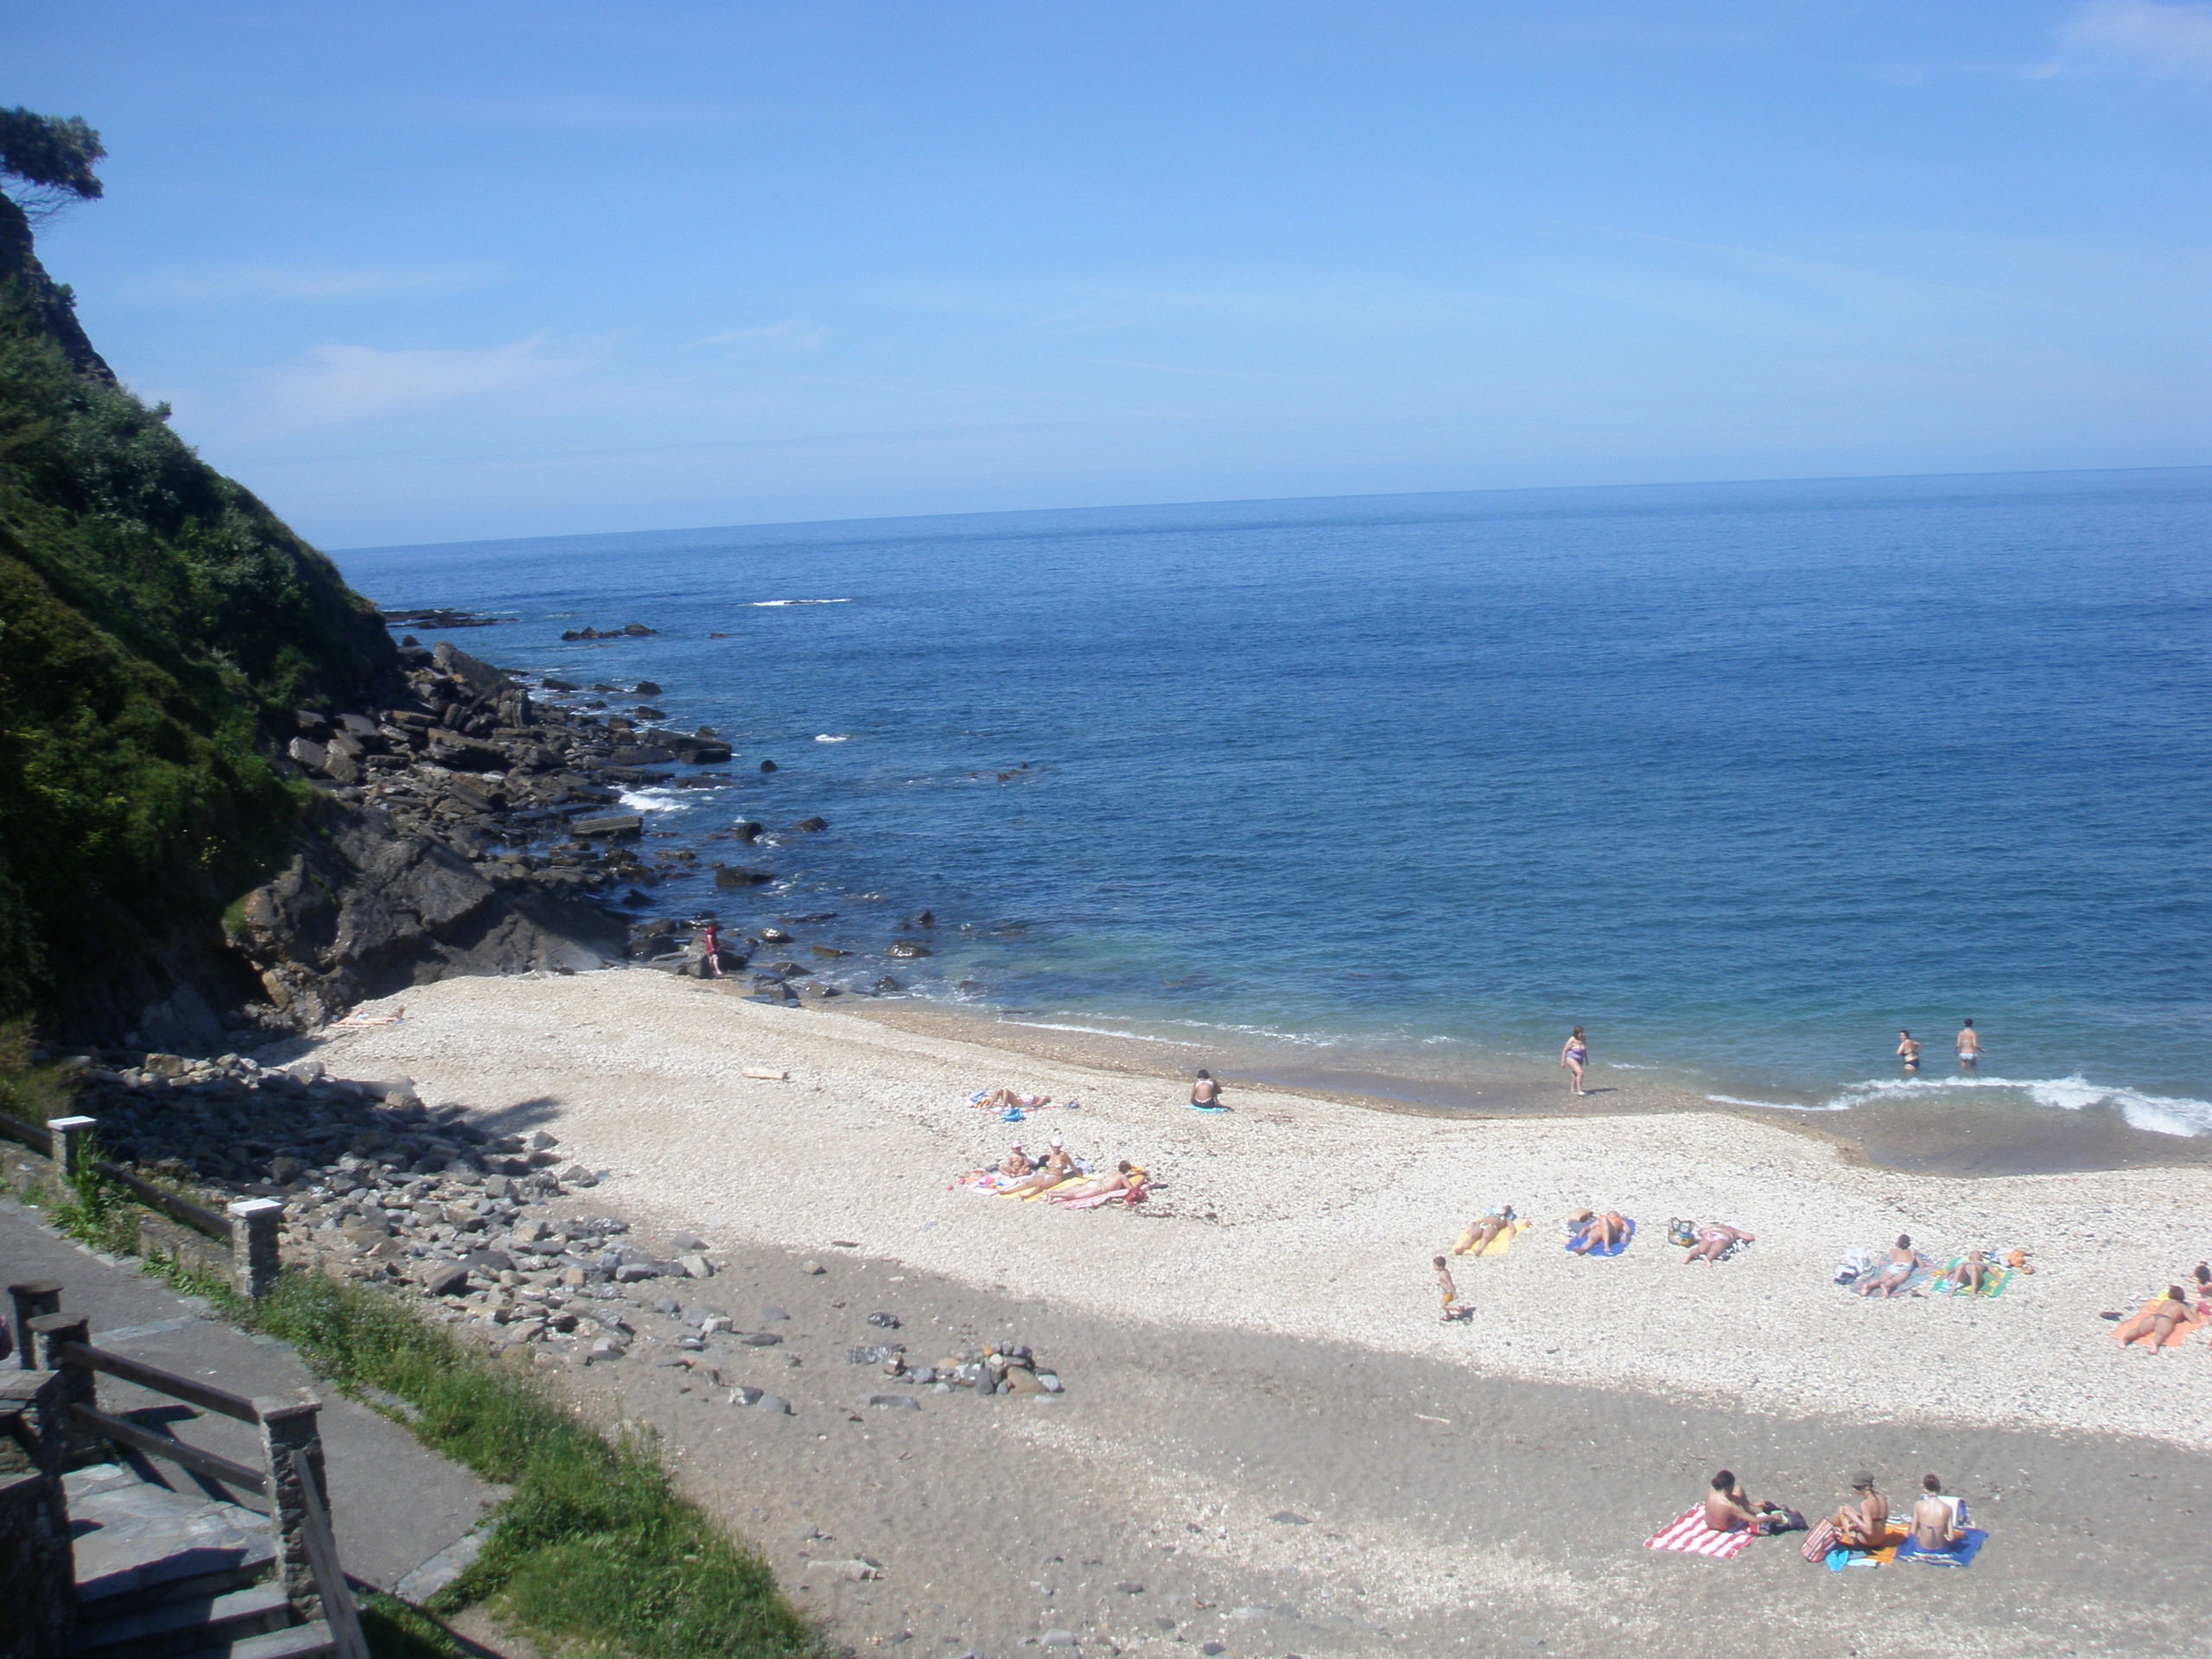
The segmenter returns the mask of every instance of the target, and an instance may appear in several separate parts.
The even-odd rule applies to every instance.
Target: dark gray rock
[[[433,1273],[425,1281],[425,1292],[431,1296],[456,1295],[467,1291],[469,1270],[466,1264],[456,1262],[442,1268]]]

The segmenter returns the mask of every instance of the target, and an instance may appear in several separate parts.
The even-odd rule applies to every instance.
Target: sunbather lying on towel
[[[1008,1088],[1001,1087],[987,1092],[972,1102],[982,1109],[1033,1109],[1050,1104],[1051,1096],[1040,1095],[1017,1095]]]
[[[1722,1224],[1710,1224],[1697,1230],[1698,1242],[1684,1258],[1684,1264],[1700,1261],[1716,1263],[1733,1243],[1756,1242],[1754,1236],[1744,1230]]]
[[[1916,1547],[1921,1550],[1938,1553],[1948,1551],[1965,1537],[1958,1522],[1958,1503],[1942,1496],[1942,1483],[1935,1474],[1923,1476],[1923,1494],[1915,1503],[1911,1512],[1911,1534]]]
[[[2189,1307],[2186,1294],[2181,1286],[2169,1286],[2165,1296],[2119,1326],[2113,1334],[2126,1347],[2147,1336],[2151,1352],[2161,1352],[2176,1325],[2185,1327],[2198,1322]]]
[[[1515,1217],[1511,1205],[1495,1206],[1468,1224],[1459,1236],[1451,1253],[1454,1255],[1478,1254],[1491,1243],[1512,1224]]]
[[[1143,1181],[1145,1171],[1126,1160],[1119,1162],[1115,1170],[1063,1192],[1050,1194],[1049,1202],[1071,1203],[1124,1192]]]
[[[1960,1291],[1978,1294],[1985,1289],[1997,1269],[1988,1260],[1986,1250],[1978,1249],[1973,1250],[1936,1280],[1937,1287],[1948,1283]]]
[[[1570,1218],[1570,1228],[1573,1234],[1567,1247],[1572,1252],[1586,1254],[1592,1250],[1610,1250],[1627,1236],[1626,1219],[1617,1212],[1606,1212],[1602,1215],[1586,1210]]]
[[[1910,1278],[1915,1271],[1926,1264],[1926,1259],[1913,1248],[1909,1236],[1900,1234],[1882,1270],[1854,1287],[1861,1297],[1878,1294],[1886,1300]]]
[[[1889,1511],[1886,1499],[1876,1488],[1873,1474],[1863,1472],[1854,1475],[1850,1484],[1854,1497],[1831,1517],[1840,1542],[1848,1548],[1879,1549],[1885,1541]]]
[[[1732,1471],[1724,1469],[1713,1476],[1704,1500],[1705,1523],[1714,1531],[1760,1530],[1766,1516],[1777,1511],[1778,1506],[1771,1503],[1753,1504]]]

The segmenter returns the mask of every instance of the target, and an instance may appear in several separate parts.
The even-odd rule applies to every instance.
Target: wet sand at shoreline
[[[1707,1112],[1737,1117],[1818,1141],[1870,1166],[1918,1173],[1961,1176],[2052,1174],[2122,1168],[2212,1167],[2212,1135],[2183,1137],[2138,1129],[2109,1103],[2069,1111],[1954,1097],[1938,1105],[1877,1100],[1843,1111],[1795,1110],[1715,1102],[1700,1091],[1656,1079],[1648,1071],[1592,1066],[1588,1096],[1577,1099],[1562,1084],[1563,1073],[1501,1060],[1450,1081],[1342,1070],[1267,1052],[1257,1046],[1179,1044],[1041,1024],[1014,1016],[909,1001],[846,999],[836,1011],[899,1029],[997,1046],[1044,1059],[1166,1079],[1186,1079],[1202,1064],[1230,1083],[1396,1113],[1453,1118],[1580,1117]]]

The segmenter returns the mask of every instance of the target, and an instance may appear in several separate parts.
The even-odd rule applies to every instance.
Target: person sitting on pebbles
[[[1889,1510],[1886,1498],[1877,1489],[1873,1474],[1863,1471],[1853,1475],[1851,1483],[1853,1499],[1838,1510],[1831,1518],[1840,1543],[1849,1549],[1872,1550],[1882,1547],[1886,1538]]]
[[[1002,1190],[1002,1196],[1020,1196],[1033,1192],[1045,1192],[1081,1173],[1063,1146],[1060,1137],[1055,1136],[1052,1141],[1046,1158],[1041,1163],[1032,1166],[1027,1179]]]
[[[1684,1259],[1684,1265],[1700,1261],[1716,1264],[1733,1244],[1756,1242],[1754,1236],[1745,1230],[1723,1224],[1713,1223],[1700,1228],[1697,1232],[1698,1243],[1692,1247]]]
[[[1746,1530],[1757,1533],[1762,1530],[1769,1516],[1777,1513],[1779,1506],[1770,1503],[1753,1504],[1732,1471],[1723,1469],[1712,1477],[1704,1501],[1704,1517],[1707,1526],[1716,1532]]]
[[[1459,1322],[1471,1319],[1474,1308],[1460,1298],[1444,1255],[1433,1257],[1441,1301],[1441,1318],[1444,1322]]]
[[[1062,1192],[1052,1193],[1047,1201],[1068,1203],[1124,1192],[1141,1183],[1145,1178],[1145,1171],[1125,1159],[1119,1162],[1115,1170]]]
[[[1451,1253],[1456,1255],[1478,1254],[1513,1224],[1515,1215],[1510,1205],[1500,1205],[1486,1210],[1482,1216],[1469,1224],[1455,1242]]]
[[[1570,1218],[1569,1228],[1572,1236],[1567,1247],[1570,1251],[1586,1255],[1593,1250],[1610,1251],[1627,1236],[1627,1221],[1618,1212],[1596,1213],[1585,1209]]]
[[[998,1172],[1002,1176],[1017,1179],[1030,1175],[1037,1167],[1027,1155],[1020,1143],[1014,1143],[999,1167]]]

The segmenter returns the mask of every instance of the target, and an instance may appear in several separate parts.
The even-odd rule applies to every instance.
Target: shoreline
[[[842,974],[818,977],[769,958],[808,943],[747,939],[771,924],[805,932],[804,919],[783,915],[798,897],[765,885],[716,892],[709,903],[725,918],[735,969],[761,996],[835,1007],[868,1019],[1093,1065],[1181,1076],[1170,1056],[1277,1092],[1356,1103],[1378,1112],[1443,1118],[1556,1117],[1679,1112],[1716,1113],[1784,1129],[1878,1167],[1933,1174],[1985,1176],[2152,1167],[2212,1168],[2212,1135],[2174,1135],[2138,1128],[2109,1101],[2075,1109],[2026,1103],[1988,1103],[1969,1094],[1920,1100],[1870,1099],[1841,1109],[1764,1106],[1720,1095],[1660,1068],[1594,1069],[1592,1096],[1568,1096],[1548,1066],[1496,1058],[1447,1067],[1333,1067],[1294,1046],[1222,1028],[1173,1039],[1057,1028],[1053,1021],[1023,1021],[1018,1010],[963,1004],[922,990],[877,995],[870,980],[909,966],[834,929],[835,948],[851,958]],[[603,870],[582,861],[599,892],[569,891],[630,931],[632,959],[661,951],[660,969],[674,965],[666,924],[640,920],[663,912],[634,885],[629,904],[613,903],[613,887],[701,871],[722,850],[768,853],[791,833],[770,830],[752,845],[704,828],[652,834],[671,842],[646,867],[635,841],[607,843]],[[605,746],[669,737],[664,731],[628,738],[629,724],[586,690],[543,667],[489,671]],[[569,873],[540,871],[543,827],[500,826],[513,849],[496,866],[499,885],[532,883]],[[671,775],[611,765],[604,755],[583,774],[594,783],[620,789],[671,781]],[[674,782],[725,791],[741,780],[713,760]]]
[[[1592,1069],[1592,1090],[1580,1100],[1541,1080],[1541,1069],[1492,1071],[1450,1091],[1423,1080],[1271,1061],[1254,1046],[1223,1055],[1198,1044],[1177,1049],[1154,1039],[1021,1020],[1001,1012],[970,1011],[919,998],[875,999],[839,998],[834,1011],[898,1029],[984,1045],[1046,1061],[1187,1083],[1193,1067],[1205,1064],[1231,1092],[1252,1089],[1395,1115],[1451,1122],[1710,1114],[1762,1125],[1836,1149],[1847,1160],[1899,1173],[1961,1177],[2063,1174],[2119,1169],[2212,1167],[2212,1136],[2177,1137],[2136,1128],[2109,1104],[2071,1111],[1949,1102],[1935,1112],[1903,1103],[1872,1103],[1843,1111],[1796,1111],[1717,1102],[1693,1090],[1620,1077],[1600,1064]]]
[[[748,1245],[817,1252],[842,1241],[909,1267],[1100,1316],[1341,1341],[1551,1382],[1571,1381],[1728,1400],[1750,1411],[1798,1409],[2126,1434],[2212,1447],[2212,1428],[2195,1408],[2203,1344],[2158,1358],[2119,1351],[2097,1312],[2133,1304],[2201,1257],[2212,1171],[2159,1169],[1962,1178],[1872,1169],[1814,1139],[1721,1110],[1478,1118],[1374,1112],[1329,1099],[1248,1087],[1220,1119],[1187,1112],[1156,1071],[1091,1066],[818,1008],[776,1008],[658,973],[445,981],[407,994],[404,1024],[321,1036],[324,1054],[352,1075],[410,1074],[421,1090],[499,1128],[550,1127],[588,1164],[610,1170],[606,1196],[651,1219]],[[1844,1250],[1877,1245],[1904,1228],[1941,1260],[1971,1245],[2028,1247],[2042,1270],[1994,1301],[1865,1302],[1829,1282]],[[1128,1156],[1154,1173],[1156,1200],[1136,1211],[1083,1216],[947,1189],[954,1175],[1058,1133],[1093,1162]],[[1536,1230],[1503,1258],[1454,1263],[1478,1315],[1472,1327],[1439,1326],[1426,1262],[1474,1212],[1502,1201],[1535,1220]],[[1618,1262],[1587,1262],[1558,1249],[1559,1217],[1578,1205],[1618,1205],[1648,1230]],[[1740,1262],[1687,1271],[1662,1241],[1672,1215],[1728,1219],[1761,1238]],[[1084,1100],[1010,1126],[968,1106],[968,1093],[1003,1083]],[[785,1071],[788,1082],[745,1078],[746,1067]]]

